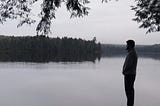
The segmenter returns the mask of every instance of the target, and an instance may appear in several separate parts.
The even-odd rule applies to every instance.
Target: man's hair
[[[133,48],[135,47],[135,41],[133,40],[127,40],[126,42],[128,43],[126,44]]]

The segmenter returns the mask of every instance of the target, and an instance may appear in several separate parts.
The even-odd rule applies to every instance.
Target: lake
[[[0,62],[0,106],[126,106],[126,99],[123,84],[123,76],[121,72],[124,60],[124,58],[120,57],[111,58],[102,58],[100,62],[96,61],[95,63],[89,62],[61,62],[57,63],[53,62],[45,63],[36,63],[14,62]],[[136,96],[135,99],[135,106],[160,106],[160,60],[155,60],[151,58],[139,58],[138,63],[137,75],[135,83]]]

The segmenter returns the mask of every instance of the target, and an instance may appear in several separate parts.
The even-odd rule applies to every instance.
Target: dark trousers
[[[137,76],[133,75],[125,75],[124,77],[125,91],[127,99],[127,106],[134,106],[134,85],[135,77]]]

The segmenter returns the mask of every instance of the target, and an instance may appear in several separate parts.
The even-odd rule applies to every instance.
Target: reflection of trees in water
[[[147,53],[149,54],[145,53],[147,54],[141,53],[137,53],[138,55],[138,57],[147,58],[151,58],[156,60],[160,60],[160,54],[158,53],[159,54],[153,53]],[[125,57],[127,55],[125,54],[102,54],[102,57]]]
[[[100,60],[100,57],[96,55],[81,56],[77,57],[78,56],[66,57],[61,56],[63,57],[57,57],[53,58],[47,57],[47,58],[44,56],[45,57],[41,56],[38,58],[39,57],[35,57],[29,56],[30,55],[24,57],[22,56],[23,57],[19,56],[13,56],[9,54],[0,54],[0,61],[7,62],[7,61],[18,62],[52,62],[50,61],[55,62],[79,62],[88,61],[95,62],[96,60]]]
[[[153,53],[151,54],[139,54],[139,57],[150,58],[157,60],[160,60],[160,53],[156,54],[157,53]]]

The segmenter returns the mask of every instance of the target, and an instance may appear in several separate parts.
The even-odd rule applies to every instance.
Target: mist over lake
[[[1,83],[0,92],[0,106],[122,106],[126,103],[126,99],[123,84],[123,76],[121,73],[123,64],[125,57],[107,57],[100,60],[102,61],[96,61],[95,63],[91,62],[57,62],[59,63],[51,62],[47,63],[17,62],[0,62],[0,85]],[[136,93],[135,98],[135,106],[159,106],[160,102],[159,100],[160,98],[159,91],[160,93],[160,87],[159,83],[160,79],[159,74],[160,76],[160,61],[152,58],[144,58],[140,57],[138,61],[137,74],[135,85],[135,89]]]

